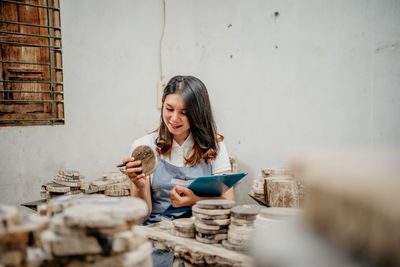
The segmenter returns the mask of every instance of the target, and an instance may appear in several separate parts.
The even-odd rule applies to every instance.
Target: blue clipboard
[[[193,180],[187,188],[191,189],[197,196],[204,197],[217,197],[222,195],[248,174],[246,173],[235,173],[233,174],[224,174],[220,175],[199,177]],[[166,215],[186,211],[191,210],[191,207],[184,207],[176,208],[171,205],[169,205],[167,209],[161,214]]]

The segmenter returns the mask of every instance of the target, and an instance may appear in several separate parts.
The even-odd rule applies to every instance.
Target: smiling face
[[[187,117],[185,108],[186,108],[183,97],[179,94],[170,94],[165,97],[163,108],[163,118],[164,122],[168,129],[168,130],[173,136],[180,146],[185,140],[190,132],[190,125],[188,117]]]

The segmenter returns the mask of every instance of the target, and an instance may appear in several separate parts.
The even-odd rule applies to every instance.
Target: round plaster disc
[[[226,234],[228,232],[228,228],[224,228],[217,230],[209,230],[197,227],[196,228],[196,232],[198,232],[204,234]]]
[[[213,244],[219,243],[222,241],[218,240],[212,240],[205,238],[202,237],[197,234],[196,233],[196,237],[195,237],[197,241],[202,242],[200,243]]]
[[[190,230],[194,230],[194,225],[195,221],[194,218],[180,218],[172,221],[173,225],[176,227]]]
[[[171,230],[171,234],[175,236],[189,238],[194,238],[195,236],[195,232],[193,228],[193,231],[187,232],[182,232],[174,228],[172,229]]]
[[[195,225],[198,229],[199,228],[207,230],[219,230],[224,228],[226,226],[218,225],[213,225],[205,224],[197,220],[196,219]]]
[[[229,226],[229,231],[240,235],[250,235],[255,229],[254,225],[244,226],[237,226],[232,224],[230,225]]]
[[[231,209],[231,217],[233,217],[237,219],[252,220],[254,220],[256,216],[259,212],[260,210],[260,206],[256,205],[239,205],[241,206],[237,206]]]
[[[192,210],[192,212],[196,219],[203,219],[212,220],[229,219],[230,217],[229,213],[228,215],[208,215],[200,213],[198,213]]]
[[[197,207],[203,209],[228,209],[232,208],[235,204],[235,201],[222,199],[210,199],[206,200],[198,201],[196,204]]]
[[[64,222],[67,226],[74,227],[100,228],[102,227],[106,228],[121,227],[135,223],[139,221],[145,217],[148,211],[145,201],[139,198],[117,198],[107,197],[102,199],[98,199],[95,201],[83,203],[65,209],[63,213],[64,218]]]
[[[230,223],[230,219],[207,219],[197,218],[197,220],[205,224],[210,225],[229,225]]]
[[[233,224],[237,226],[242,226],[255,224],[254,223],[256,219],[256,216],[253,217],[246,220],[244,219],[238,219],[234,217],[231,217],[231,224]]]
[[[236,245],[231,243],[227,240],[222,240],[222,246],[228,249],[238,251],[247,251],[248,249],[248,247],[244,245]]]
[[[72,206],[79,205],[83,203],[92,202],[96,202],[100,199],[108,198],[103,194],[83,194],[81,195],[64,195],[51,199],[47,204],[47,215],[52,216],[55,214],[62,212],[67,208]]]
[[[220,241],[226,239],[227,239],[227,233],[221,234],[205,234],[198,232],[195,234],[202,238],[210,240]]]
[[[157,157],[155,152],[150,146],[144,145],[140,145],[142,146],[139,146],[133,151],[131,156],[135,158],[135,160],[140,160],[141,162],[142,171],[146,176],[151,174],[156,170],[157,166]]]
[[[202,209],[197,207],[197,203],[196,205],[192,207],[192,211],[195,213],[199,213],[211,216],[220,215],[228,215],[232,212],[231,211],[230,209]]]
[[[252,235],[243,235],[234,233],[230,231],[228,231],[228,239],[230,243],[237,245],[247,245],[249,240],[250,240],[251,236]]]

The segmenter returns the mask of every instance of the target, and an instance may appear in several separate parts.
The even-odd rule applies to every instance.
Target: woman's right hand
[[[146,175],[142,172],[141,161],[139,160],[135,160],[132,156],[131,158],[127,158],[123,160],[123,163],[126,163],[126,174],[129,178],[135,185],[136,187],[140,188],[144,188],[144,187],[146,183]]]

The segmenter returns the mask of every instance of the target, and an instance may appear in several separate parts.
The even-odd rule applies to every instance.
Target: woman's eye
[[[174,109],[166,108],[168,112],[169,111],[172,112],[173,110]]]
[[[186,112],[181,112],[182,115],[186,115]]]

